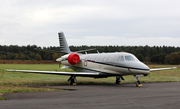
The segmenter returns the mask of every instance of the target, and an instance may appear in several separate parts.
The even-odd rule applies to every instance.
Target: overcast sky
[[[67,39],[68,44],[77,46],[84,45],[116,45],[137,46],[141,45],[158,46],[180,46],[180,0],[0,0],[0,45],[32,45],[34,44],[38,46],[59,46],[58,32],[63,31]]]

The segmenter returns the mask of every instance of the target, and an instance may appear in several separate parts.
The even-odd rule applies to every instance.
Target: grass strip
[[[14,93],[27,92],[33,92],[48,91],[65,91],[62,89],[56,89],[48,88],[48,85],[47,88],[38,88],[30,87],[24,86],[26,87],[14,86],[0,86],[0,93],[6,94],[10,93]],[[0,97],[0,100],[7,100],[7,98],[5,97]]]

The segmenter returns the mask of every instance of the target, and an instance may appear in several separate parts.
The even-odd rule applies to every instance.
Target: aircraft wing
[[[150,69],[151,73],[153,71],[165,70],[172,69],[176,69],[178,67],[171,67],[167,68],[160,68],[154,69]]]
[[[74,75],[85,76],[89,76],[87,75],[92,76],[96,76],[100,74],[97,72],[93,73],[81,72],[63,72],[49,71],[41,71],[27,70],[14,70],[6,69],[5,71],[15,72],[19,72],[32,73],[44,74],[48,74],[61,75]]]

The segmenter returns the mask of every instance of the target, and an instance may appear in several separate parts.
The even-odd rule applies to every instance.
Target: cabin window
[[[110,56],[108,59],[108,63],[110,60]]]
[[[87,60],[87,57],[84,59]]]
[[[93,58],[89,59],[92,61],[93,61]]]
[[[101,62],[101,58],[99,58],[99,62]]]
[[[125,60],[128,61],[135,61],[135,59],[131,56],[125,56]]]
[[[90,57],[87,57],[86,60],[90,59]]]
[[[106,58],[104,58],[104,62],[106,62]]]
[[[124,56],[121,56],[120,59],[120,61],[124,61]]]
[[[117,61],[124,61],[124,56],[120,56]]]
[[[116,60],[119,61],[120,61],[121,57],[120,57]]]
[[[95,57],[94,61],[98,60],[97,59],[97,57]]]

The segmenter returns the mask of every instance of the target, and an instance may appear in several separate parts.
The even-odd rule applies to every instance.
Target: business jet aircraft
[[[72,68],[75,72],[66,72],[46,71],[42,71],[22,70],[4,70],[7,71],[19,72],[36,73],[47,74],[66,75],[70,75],[70,77],[68,80],[69,83],[69,80],[71,85],[76,85],[76,76],[92,77],[97,78],[101,78],[105,77],[116,76],[116,84],[122,84],[121,80],[124,80],[123,76],[129,75],[133,75],[134,79],[137,81],[135,85],[136,86],[142,86],[138,78],[143,76],[147,76],[151,71],[163,70],[170,69],[174,69],[177,67],[163,68],[155,69],[151,69],[143,63],[141,62],[132,54],[124,52],[106,53],[97,53],[87,54],[86,50],[87,51],[94,50],[92,49],[91,49],[79,51],[74,52],[70,51],[63,32],[60,32],[59,34],[58,32],[60,44],[60,51],[44,50],[40,50],[42,51],[57,52],[65,54],[59,58],[56,59],[57,62],[60,62],[65,65],[60,69],[68,68]],[[86,52],[83,55],[82,52]]]

